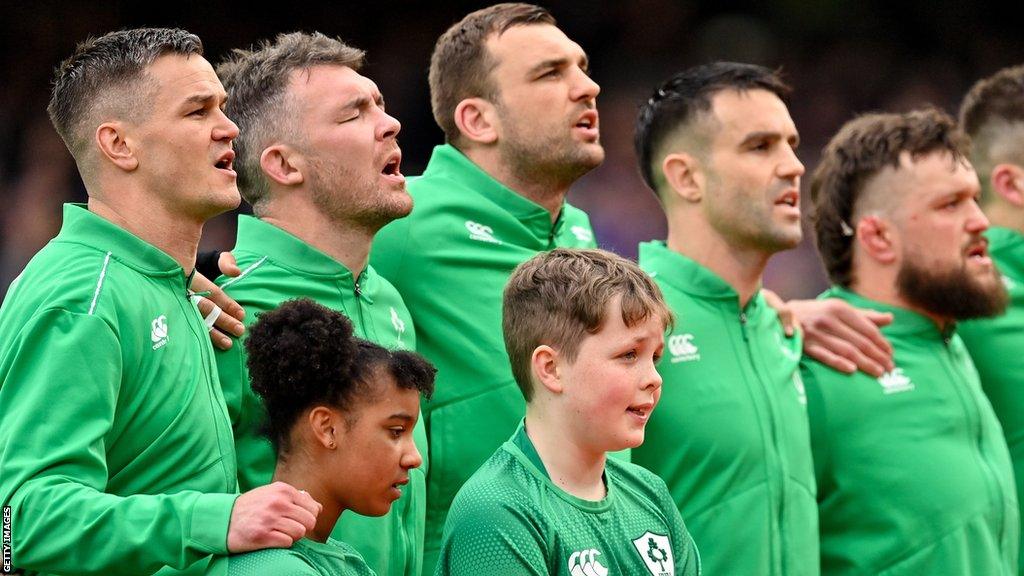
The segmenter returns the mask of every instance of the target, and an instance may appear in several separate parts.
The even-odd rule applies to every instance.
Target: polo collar
[[[55,241],[85,244],[110,253],[111,257],[150,276],[183,276],[184,272],[180,264],[165,252],[150,244],[123,228],[89,210],[86,204],[67,203],[63,207],[63,221],[61,229]]]

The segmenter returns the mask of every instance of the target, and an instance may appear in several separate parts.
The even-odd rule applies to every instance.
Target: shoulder
[[[243,554],[235,555],[220,559],[210,568],[211,573],[220,573],[229,576],[264,576],[270,574],[277,576],[321,576],[321,573],[301,554],[291,549],[265,549]]]
[[[671,496],[663,479],[656,474],[641,466],[630,462],[624,462],[609,458],[606,464],[606,468],[616,483],[618,488],[631,492],[661,507],[666,502],[672,503]]]
[[[512,520],[521,520],[525,517],[538,515],[540,511],[540,501],[544,490],[541,482],[532,475],[516,457],[501,446],[470,478],[457,493],[449,513],[449,523],[454,524],[464,523],[476,527],[494,526]]]

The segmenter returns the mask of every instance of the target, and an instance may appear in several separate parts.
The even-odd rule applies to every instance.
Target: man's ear
[[[1015,207],[1024,207],[1024,168],[1019,165],[1006,163],[996,165],[993,169],[990,176],[990,180],[992,189],[997,195],[1010,204]]]
[[[285,186],[301,185],[304,181],[303,170],[306,165],[304,157],[291,147],[281,144],[275,144],[263,150],[260,156],[260,167],[264,174],[272,181]]]
[[[317,406],[310,410],[307,419],[311,433],[318,443],[326,449],[333,450],[341,443],[345,429],[344,417],[339,411],[323,406]]]
[[[886,219],[873,215],[861,217],[856,226],[856,241],[868,256],[884,264],[891,264],[896,261],[898,250],[896,232],[891,223]]]
[[[667,154],[661,163],[661,169],[672,196],[679,198],[686,202],[695,203],[701,201],[703,194],[703,177],[699,160],[692,155],[682,152]]]
[[[563,385],[560,376],[559,362],[562,359],[559,352],[553,348],[547,345],[541,345],[536,348],[531,357],[531,370],[532,376],[536,383],[544,387],[552,393],[559,394],[563,391]]]
[[[127,137],[127,128],[122,122],[113,121],[100,124],[95,133],[95,141],[103,157],[112,162],[115,166],[127,172],[133,171],[139,166],[139,161]]]
[[[493,144],[499,137],[500,125],[494,105],[483,98],[468,98],[460,101],[454,112],[454,119],[462,137],[472,142],[480,144]]]

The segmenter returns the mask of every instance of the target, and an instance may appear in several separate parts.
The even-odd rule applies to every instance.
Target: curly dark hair
[[[273,444],[278,455],[290,451],[289,434],[295,422],[304,411],[316,405],[328,405],[348,413],[362,397],[370,397],[376,388],[378,371],[383,369],[393,377],[399,388],[417,390],[429,399],[433,391],[436,369],[420,355],[406,351],[391,351],[374,343],[355,337],[352,323],[342,314],[306,298],[286,301],[276,309],[261,314],[251,327],[245,343],[251,388],[263,401],[267,414],[263,431]]]

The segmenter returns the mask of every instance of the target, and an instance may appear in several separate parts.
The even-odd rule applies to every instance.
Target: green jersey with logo
[[[1024,493],[1024,385],[1024,297],[1024,236],[1014,230],[993,227],[987,232],[990,254],[1002,273],[1004,283],[1010,295],[1010,304],[1005,314],[996,318],[970,321],[961,324],[958,331],[966,346],[978,371],[982,387],[989,399],[1004,431],[1014,468],[1018,496]],[[1021,556],[1018,572],[1024,575],[1024,555]],[[1019,506],[1024,501],[1018,498]]]
[[[65,205],[61,232],[35,256],[9,290],[0,311],[0,505],[10,507],[13,566],[32,574],[151,574],[168,565],[160,574],[203,574],[211,554],[225,554],[229,520],[238,490],[230,423],[219,385],[207,329],[188,293],[189,280],[178,263],[164,252],[79,205]]]
[[[218,282],[226,292],[246,309],[246,323],[252,324],[261,312],[273,309],[287,300],[302,297],[310,298],[329,308],[342,312],[352,321],[356,335],[389,348],[415,348],[415,334],[412,321],[398,292],[369,266],[357,278],[340,263],[280,228],[250,216],[240,216],[234,254],[243,274],[236,278],[221,277]],[[418,575],[421,569],[425,514],[425,479],[428,457],[424,424],[420,420],[414,430],[416,445],[423,457],[423,467],[409,471],[410,481],[387,515],[371,518],[351,512],[344,514],[331,535],[355,547],[374,570],[383,576]],[[259,433],[266,416],[260,398],[250,389],[244,345],[237,341],[231,349],[217,354],[222,386],[232,420],[238,456],[239,481],[243,490],[270,483],[277,459],[269,440]]]
[[[557,247],[595,247],[587,215],[566,203],[554,225],[549,211],[498,183],[451,145],[436,147],[423,177],[410,179],[408,188],[415,201],[412,215],[389,224],[377,234],[371,254],[372,265],[399,290],[409,308],[418,336],[418,350],[439,368],[433,400],[423,405],[432,460],[427,480],[427,530],[424,566],[429,574],[436,556],[445,515],[458,488],[511,434],[525,413],[525,401],[513,378],[503,342],[501,316],[503,289],[514,267],[539,253]]]
[[[702,546],[702,558],[708,574],[818,575],[819,559],[815,486],[804,392],[798,369],[801,345],[800,337],[786,338],[776,313],[758,293],[742,308],[737,294],[723,279],[693,260],[666,247],[661,241],[640,244],[639,264],[659,286],[676,316],[674,331],[666,337],[665,353],[657,368],[663,378],[662,397],[647,426],[644,444],[632,451],[633,461],[657,473],[666,483],[695,540]]]
[[[695,546],[662,480],[635,464],[608,459],[604,476],[607,494],[600,502],[580,499],[555,486],[522,423],[513,435],[464,485],[454,501],[447,520],[436,576],[496,576],[501,575],[602,576],[610,575],[651,576],[699,576],[700,560]]]
[[[220,558],[211,569],[211,575],[225,576],[375,576],[375,572],[369,568],[358,552],[346,543],[332,539],[323,543],[304,538],[296,542],[288,549],[266,549],[233,556]]]
[[[802,368],[807,392],[820,516],[822,572],[827,575],[864,574],[909,575],[942,574],[994,576],[1016,574],[1019,541],[1018,509],[1011,462],[1002,431],[962,341],[951,328],[941,331],[931,319],[908,310],[872,301],[841,288],[831,288],[821,296],[840,298],[857,307],[893,313],[894,321],[881,332],[893,344],[895,369],[877,379],[863,373],[841,374],[805,357]]]

